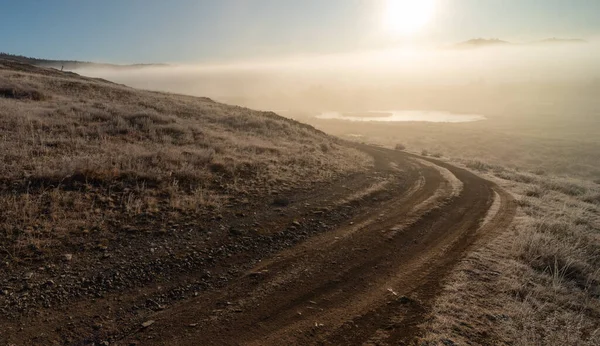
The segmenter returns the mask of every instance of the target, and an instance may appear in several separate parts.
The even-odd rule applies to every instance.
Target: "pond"
[[[378,111],[356,112],[338,112],[330,111],[321,113],[315,116],[319,119],[342,120],[357,122],[442,122],[449,123],[472,122],[486,119],[483,115],[471,114],[462,114],[443,111],[406,110],[399,110],[397,111]]]

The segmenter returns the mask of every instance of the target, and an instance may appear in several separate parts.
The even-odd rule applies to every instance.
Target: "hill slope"
[[[211,209],[215,214],[225,204],[251,196],[268,196],[282,190],[331,179],[361,169],[364,155],[338,144],[337,140],[309,126],[268,113],[216,103],[209,99],[142,91],[104,81],[18,63],[0,60],[0,219],[8,221],[0,223],[0,253],[22,258],[42,258],[53,253],[52,248],[69,248],[75,243],[69,232],[95,230],[110,233],[124,225],[146,224],[148,215],[177,218],[180,213],[201,213]]]

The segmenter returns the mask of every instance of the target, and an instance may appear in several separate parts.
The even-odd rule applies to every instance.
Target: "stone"
[[[146,321],[141,324],[142,328],[146,328],[154,324],[155,322],[155,320],[150,320]]]

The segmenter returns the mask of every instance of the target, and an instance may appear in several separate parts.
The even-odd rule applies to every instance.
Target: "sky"
[[[382,19],[386,0],[126,0],[81,1],[77,0],[0,0],[0,51],[28,56],[52,59],[66,59],[118,63],[185,63],[230,61],[279,56],[326,54],[374,50],[402,44],[443,45],[478,37],[495,38],[523,42],[553,37],[593,39],[600,36],[600,0],[434,0],[436,4],[433,16],[426,26],[410,36],[391,36],[382,29]]]

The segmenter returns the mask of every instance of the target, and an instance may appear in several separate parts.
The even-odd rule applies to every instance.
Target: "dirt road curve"
[[[493,184],[467,171],[437,160],[422,158],[396,151],[364,146],[360,148],[375,156],[376,166],[373,172],[293,196],[293,204],[280,210],[266,205],[249,220],[239,221],[240,228],[253,222],[273,236],[269,241],[277,251],[268,251],[268,244],[250,247],[229,254],[222,259],[163,276],[149,283],[108,292],[98,299],[76,299],[53,310],[0,321],[0,327],[9,332],[10,340],[36,340],[78,344],[94,343],[156,345],[251,345],[370,344],[385,345],[412,344],[422,331],[417,326],[425,321],[433,300],[440,291],[443,280],[453,267],[470,249],[505,229],[513,218],[516,206],[511,196]],[[168,301],[158,309],[135,309],[159,292],[174,290],[201,277],[213,277],[228,272],[227,278],[181,298]],[[285,231],[306,234],[303,238],[286,241]],[[212,235],[225,243],[239,240]],[[99,315],[103,321],[97,327]]]

